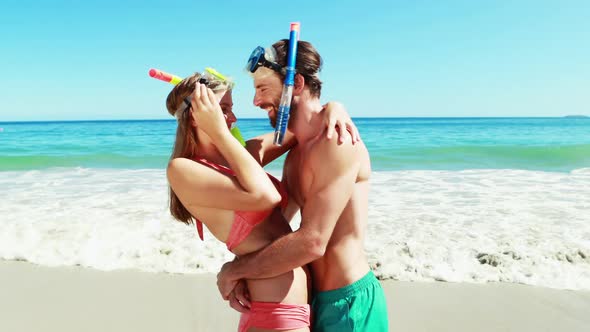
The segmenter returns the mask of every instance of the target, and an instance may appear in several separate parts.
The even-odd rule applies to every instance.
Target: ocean
[[[590,289],[590,118],[358,118],[355,122],[371,155],[372,169],[368,230],[366,248],[370,263],[379,277],[410,281],[508,282],[567,289]],[[131,268],[154,272],[187,273],[216,272],[224,261],[232,259],[232,255],[206,231],[204,243],[197,239],[194,227],[173,221],[167,210],[168,194],[165,171],[175,133],[175,122],[171,120],[131,121],[0,122],[0,259],[21,260],[48,266],[77,265],[104,270]],[[271,130],[267,119],[241,119],[238,123],[244,137],[248,138]],[[267,166],[269,172],[280,177],[282,158]]]

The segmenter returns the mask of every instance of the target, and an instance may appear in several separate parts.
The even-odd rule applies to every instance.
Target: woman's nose
[[[233,112],[229,112],[227,115],[229,121],[232,122],[236,122],[237,120],[237,119],[234,113]]]

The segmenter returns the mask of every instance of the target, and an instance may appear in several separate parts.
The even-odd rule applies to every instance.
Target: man
[[[298,230],[279,239],[260,251],[225,264],[218,276],[218,287],[226,300],[240,279],[258,279],[271,277],[285,273],[297,267],[310,264],[314,291],[312,306],[313,331],[386,331],[388,327],[386,305],[383,291],[378,281],[370,270],[363,247],[368,213],[369,178],[371,171],[368,151],[362,142],[353,145],[350,136],[340,145],[337,140],[325,138],[321,118],[322,106],[320,102],[321,82],[318,76],[322,61],[320,55],[309,42],[299,41],[289,127],[296,137],[299,144],[288,153],[283,170],[283,182],[287,187],[292,203],[284,213],[289,221],[300,207],[302,224]],[[248,68],[253,73],[255,90],[254,104],[267,112],[273,127],[276,123],[282,89],[288,49],[288,40],[280,40],[268,51],[277,55],[255,58]]]

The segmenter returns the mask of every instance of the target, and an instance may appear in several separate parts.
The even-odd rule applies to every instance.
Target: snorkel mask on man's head
[[[259,67],[265,67],[274,70],[274,71],[283,75],[285,74],[285,68],[280,66],[275,59],[277,58],[276,51],[272,46],[266,49],[258,45],[251,53],[246,66],[245,70],[253,75]]]
[[[284,76],[283,90],[281,95],[273,143],[276,145],[281,145],[286,131],[293,94],[294,80],[296,72],[297,47],[299,38],[300,22],[292,22],[290,26],[289,44],[285,67],[280,66],[277,62],[276,50],[272,46],[266,50],[259,46],[251,53],[246,66],[246,70],[253,75],[261,66],[269,68]]]

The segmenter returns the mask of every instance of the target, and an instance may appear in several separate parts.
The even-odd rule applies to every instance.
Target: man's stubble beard
[[[277,124],[277,120],[279,111],[279,107],[278,107],[274,110],[268,113],[269,121],[272,127],[272,128],[276,129]],[[296,106],[292,104],[290,108],[288,124],[288,129],[292,131],[292,123],[293,123],[292,119],[297,110]],[[280,105],[280,101],[276,105]]]

